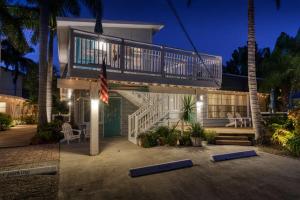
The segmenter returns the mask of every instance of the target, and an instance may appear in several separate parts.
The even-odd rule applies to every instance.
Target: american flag
[[[100,95],[100,100],[107,104],[108,104],[109,97],[108,90],[107,77],[106,70],[106,66],[105,61],[103,58],[102,69],[100,73],[100,92],[99,97]]]

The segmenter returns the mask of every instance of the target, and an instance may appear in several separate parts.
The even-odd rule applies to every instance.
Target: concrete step
[[[252,145],[251,141],[247,140],[216,140],[216,144],[219,145],[233,145],[246,146],[250,146]]]
[[[217,135],[216,140],[248,140],[248,136],[231,136],[225,135],[223,136],[218,136]]]

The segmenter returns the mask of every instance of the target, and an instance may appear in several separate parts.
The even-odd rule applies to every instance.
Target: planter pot
[[[141,138],[137,138],[137,144],[138,146],[142,146],[142,142]]]
[[[202,139],[199,137],[191,137],[192,144],[194,147],[198,147],[202,146]]]
[[[207,146],[208,142],[207,144],[207,141],[202,141],[202,145],[203,147]]]

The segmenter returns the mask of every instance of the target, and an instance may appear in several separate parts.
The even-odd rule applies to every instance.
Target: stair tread
[[[249,146],[252,145],[251,141],[247,140],[216,140],[216,144],[227,145],[245,145]]]
[[[231,140],[248,140],[248,137],[246,136],[216,136],[217,141],[218,139],[220,140],[224,139],[223,140],[233,139]]]

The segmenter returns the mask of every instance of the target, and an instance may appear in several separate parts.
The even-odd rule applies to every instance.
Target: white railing
[[[164,78],[171,78],[193,80],[202,80],[218,82],[218,86],[221,84],[222,76],[222,57],[204,54],[200,54],[202,59],[199,58],[194,52],[152,44],[145,43],[108,36],[99,36],[93,33],[72,29],[72,60],[71,65],[79,68],[88,69],[98,68],[102,64],[102,60],[105,58],[108,71],[124,73],[130,74],[130,73],[147,75],[152,76],[156,76]]]
[[[145,132],[162,119],[168,114],[169,110],[168,103],[168,99],[165,99],[163,95],[156,94],[156,96],[151,98],[144,106],[140,107],[137,111],[132,114],[128,116],[128,138],[130,142],[136,143],[136,140],[139,134]]]

